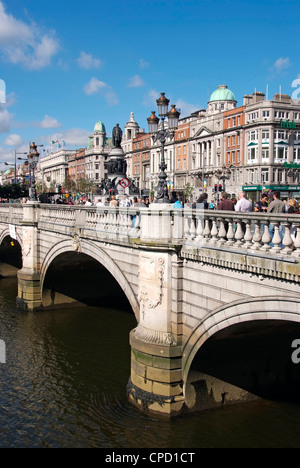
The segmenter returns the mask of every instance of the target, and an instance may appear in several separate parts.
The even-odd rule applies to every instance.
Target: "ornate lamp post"
[[[223,184],[222,183],[223,187],[222,188],[225,193],[226,189],[225,181],[230,179],[231,172],[229,168],[227,169],[224,167],[222,171],[219,168],[216,172],[216,175],[219,181],[222,180]]]
[[[155,115],[155,111],[152,111],[152,115],[146,120],[148,121],[149,131],[152,135],[154,142],[160,141],[161,145],[161,162],[159,166],[160,172],[158,176],[159,179],[155,203],[171,203],[168,194],[167,176],[166,172],[167,166],[165,160],[164,152],[166,139],[169,138],[173,139],[175,130],[178,126],[178,122],[180,114],[181,113],[176,110],[175,105],[171,105],[170,111],[168,111],[169,101],[165,96],[165,93],[161,93],[161,97],[157,101],[159,118]],[[165,128],[165,119],[168,118],[168,128]],[[158,130],[159,121],[161,118],[161,128]]]
[[[37,149],[37,145],[33,142],[30,146],[28,157],[28,160],[30,172],[30,187],[29,192],[30,200],[33,201],[37,201],[35,178],[34,172],[37,166],[40,154],[38,153]]]

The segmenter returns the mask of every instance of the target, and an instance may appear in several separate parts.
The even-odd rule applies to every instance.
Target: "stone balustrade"
[[[257,213],[242,213],[185,208],[178,211],[167,205],[150,205],[149,209],[141,208],[88,207],[63,205],[42,205],[38,204],[12,205],[1,204],[0,209],[0,222],[18,225],[30,220],[36,222],[39,228],[65,233],[75,229],[80,229],[82,233],[87,232],[93,233],[100,239],[115,241],[133,240],[148,244],[153,243],[162,245],[187,246],[192,248],[211,247],[217,247],[226,250],[237,250],[255,252],[268,255],[300,257],[300,216],[287,214],[276,215]]]

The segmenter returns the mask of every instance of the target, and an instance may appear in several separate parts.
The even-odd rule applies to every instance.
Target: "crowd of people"
[[[192,206],[196,208],[198,204],[202,204],[205,209],[219,210],[223,211],[250,212],[257,212],[278,214],[282,213],[299,214],[300,210],[299,202],[294,197],[287,200],[281,200],[280,194],[279,190],[271,193],[271,197],[268,193],[263,193],[260,200],[255,202],[248,200],[245,192],[241,192],[238,197],[238,201],[236,198],[230,198],[226,192],[222,192],[218,203],[213,200],[209,204],[207,200],[208,197],[206,193],[202,194]]]

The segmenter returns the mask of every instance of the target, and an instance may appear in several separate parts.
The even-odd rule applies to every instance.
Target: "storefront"
[[[263,191],[273,191],[271,192],[279,191],[281,199],[297,198],[297,201],[300,197],[300,185],[265,185],[267,186],[263,186]]]
[[[242,187],[242,191],[246,193],[248,198],[254,201],[256,201],[260,200],[262,191],[263,189],[261,185],[253,185],[249,186],[244,186]]]

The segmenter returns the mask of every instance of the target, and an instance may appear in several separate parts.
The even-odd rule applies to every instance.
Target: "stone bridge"
[[[292,342],[300,337],[300,215],[272,215],[256,213],[244,214],[193,209],[174,210],[167,205],[151,205],[149,209],[96,208],[61,205],[47,205],[31,202],[23,205],[0,205],[0,275],[5,276],[15,271],[18,277],[18,291],[17,304],[20,309],[28,312],[75,301],[97,304],[116,300],[120,291],[135,314],[137,326],[129,335],[132,352],[131,373],[127,389],[129,400],[144,411],[169,417],[184,413],[257,398],[297,398],[300,379],[298,368],[292,361]],[[80,277],[80,284],[73,279],[76,275]]]

